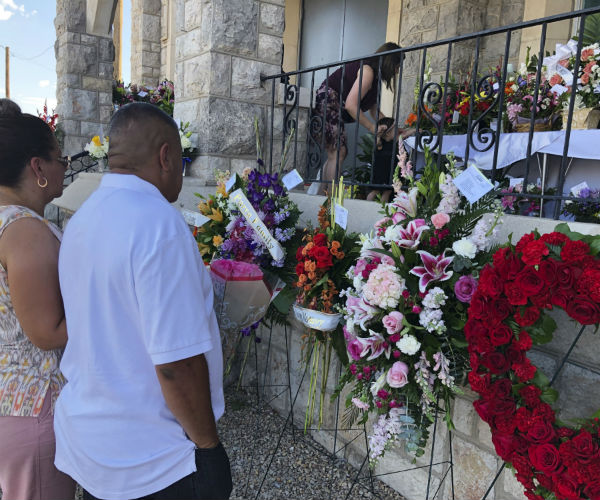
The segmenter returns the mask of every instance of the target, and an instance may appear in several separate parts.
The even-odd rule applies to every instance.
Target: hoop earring
[[[48,181],[47,178],[44,177],[44,184],[40,183],[40,179],[38,177],[37,182],[37,183],[40,188],[44,188],[48,185]]]

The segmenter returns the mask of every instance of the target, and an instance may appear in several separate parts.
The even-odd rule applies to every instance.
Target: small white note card
[[[346,229],[347,227],[348,210],[341,205],[335,203],[334,213],[335,219],[336,224],[340,226],[342,229]]]
[[[300,175],[296,169],[294,169],[281,178],[282,182],[288,191],[292,189],[298,185],[303,182],[303,178]]]
[[[143,98],[144,97],[148,95],[148,93],[144,91],[140,91],[139,93],[138,91],[138,96]]]
[[[586,181],[584,181],[574,186],[570,190],[573,196],[578,197],[583,189],[589,189],[589,187]]]
[[[459,122],[460,114],[457,110],[454,110],[452,117],[452,124],[456,124]]]
[[[516,178],[510,177],[509,180],[509,185],[511,188],[518,185],[523,183],[524,179],[525,178]]]
[[[225,185],[226,191],[227,192],[228,192],[232,189],[235,184],[237,176],[237,175],[235,172],[227,181]]]
[[[568,88],[564,86],[559,84],[556,84],[550,88],[551,91],[559,96],[565,92],[568,91]]]
[[[481,172],[476,166],[471,165],[454,179],[454,183],[463,196],[472,204],[476,202],[493,188],[492,184]]]
[[[493,85],[493,90],[497,91],[499,88],[499,83],[497,82],[496,81]]]
[[[210,220],[209,218],[201,214],[201,213],[185,209],[180,209],[185,221],[188,225],[196,227],[200,227]]]

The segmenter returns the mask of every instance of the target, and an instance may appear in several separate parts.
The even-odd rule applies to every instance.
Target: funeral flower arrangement
[[[88,152],[90,157],[96,160],[104,159],[107,157],[109,145],[109,137],[107,136],[103,137],[104,141],[98,135],[93,137],[91,141],[83,149]]]
[[[125,86],[123,82],[117,81],[113,83],[113,105],[117,108],[132,102],[144,102],[156,105],[161,109],[171,116],[173,116],[174,106],[174,84],[168,79],[158,83],[156,87],[135,84],[131,83],[129,86]]]
[[[354,284],[343,292],[346,299],[344,331],[350,363],[337,391],[347,384],[353,385],[347,400],[346,423],[365,422],[371,413],[377,416],[369,442],[371,464],[375,463],[396,440],[403,439],[407,450],[421,456],[428,437],[428,428],[438,411],[448,408],[468,369],[468,356],[463,330],[467,317],[467,308],[477,286],[479,271],[490,258],[490,239],[501,211],[490,192],[471,206],[459,192],[453,180],[461,173],[452,156],[448,156],[440,170],[436,159],[426,150],[426,166],[419,180],[413,176],[412,167],[401,143],[399,161],[394,181],[395,199],[384,207],[384,217],[376,223],[374,236],[362,235],[361,256],[347,272]],[[495,217],[481,218],[487,212],[495,212]],[[446,423],[452,426],[449,413],[445,413]]]
[[[298,293],[294,310],[296,316],[308,329],[303,341],[304,361],[308,364],[312,360],[308,402],[305,417],[305,430],[312,424],[318,381],[320,377],[320,393],[318,426],[322,425],[322,414],[332,350],[335,349],[343,364],[347,362],[346,349],[342,327],[339,323],[344,300],[340,292],[352,284],[347,275],[347,271],[359,254],[358,234],[347,232],[343,223],[336,222],[336,207],[343,207],[344,189],[342,177],[338,186],[332,187],[332,192],[320,209],[318,215],[319,227],[307,229],[303,237],[303,245],[299,246],[296,252],[297,263],[295,269],[297,279],[295,283]]]

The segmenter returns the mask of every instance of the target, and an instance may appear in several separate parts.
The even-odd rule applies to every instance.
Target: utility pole
[[[8,46],[6,46],[5,49],[5,96],[6,98],[10,98],[10,50]]]

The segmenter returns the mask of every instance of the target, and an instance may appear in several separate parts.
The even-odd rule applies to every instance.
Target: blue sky
[[[54,24],[57,3],[53,0],[0,0],[0,97],[5,97],[5,47],[10,46],[10,97],[18,103],[25,112],[36,114],[37,109],[41,111],[46,98],[50,109],[56,107],[56,81],[54,45],[56,35]],[[130,52],[131,22],[125,22],[123,28],[123,80],[129,84],[130,66],[129,60]],[[131,0],[124,0],[124,20],[131,20],[130,8]]]

